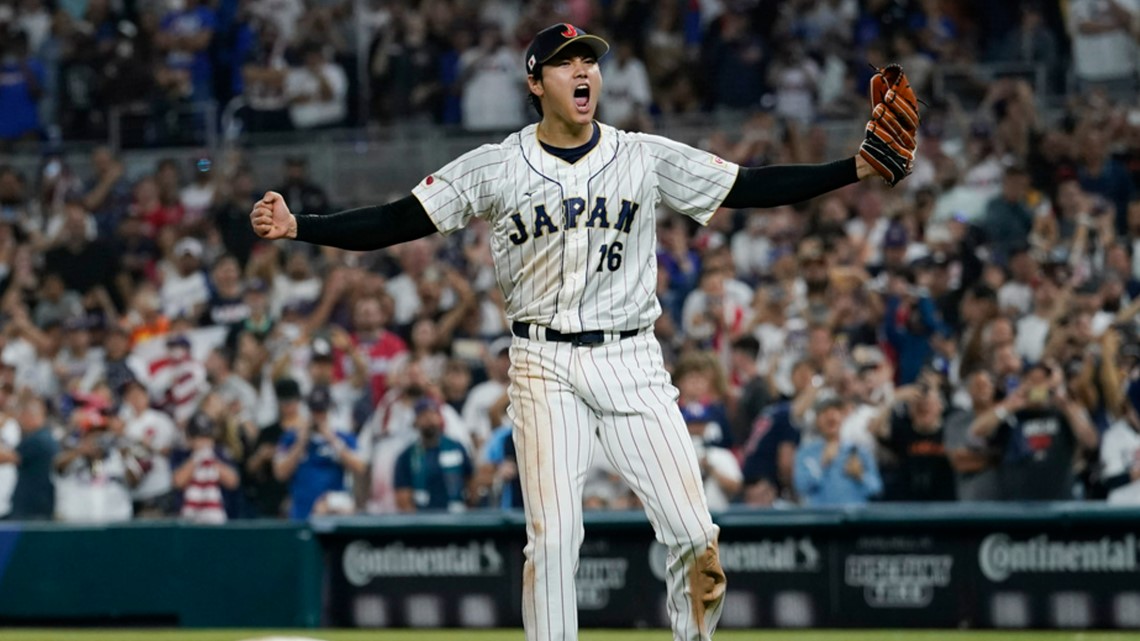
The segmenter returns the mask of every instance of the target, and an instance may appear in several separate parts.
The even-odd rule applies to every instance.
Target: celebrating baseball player
[[[525,51],[524,63],[531,102],[542,118],[500,142],[473,149],[421,181],[407,197],[391,203],[320,216],[291,213],[281,195],[270,191],[252,207],[251,224],[262,239],[288,238],[353,250],[374,250],[438,233],[451,235],[476,216],[490,223],[496,274],[513,332],[509,397],[527,525],[522,610],[527,641],[569,641],[577,639],[575,573],[583,532],[582,491],[597,438],[606,456],[642,500],[658,538],[667,548],[668,611],[676,641],[710,640],[721,613],[726,581],[718,559],[718,528],[711,520],[693,448],[652,328],[661,311],[656,295],[655,210],[659,202],[706,225],[717,208],[773,207],[800,202],[875,175],[894,185],[911,172],[918,124],[917,100],[899,66],[883,68],[871,83],[872,116],[857,156],[828,164],[746,168],[661,136],[620,131],[594,120],[603,81],[598,62],[610,48],[604,40],[565,23],[542,30]]]

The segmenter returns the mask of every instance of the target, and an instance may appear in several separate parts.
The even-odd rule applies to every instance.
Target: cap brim
[[[596,58],[600,59],[609,51],[610,47],[608,43],[603,39],[597,36],[588,34],[582,34],[565,41],[556,48],[546,57],[538,61],[538,65],[542,65],[554,58],[557,54],[570,45],[579,42],[586,44],[594,53]]]

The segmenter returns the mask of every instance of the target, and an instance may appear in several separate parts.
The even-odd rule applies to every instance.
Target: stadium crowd
[[[1050,5],[979,4],[964,16],[945,10],[965,3],[826,0],[772,3],[502,2],[379,3],[373,16],[379,35],[371,54],[377,119],[426,118],[492,129],[515,126],[491,99],[522,107],[502,86],[518,84],[517,41],[555,12],[608,34],[617,46],[606,73],[609,115],[616,123],[649,130],[654,113],[741,107],[753,113],[739,130],[716,132],[700,146],[747,165],[826,160],[818,117],[860,115],[865,73],[842,56],[902,60],[923,93],[933,64],[985,57],[1045,64],[1060,87],[1069,71],[1084,89],[1054,114],[1025,80],[1006,77],[981,86],[976,108],[935,100],[925,111],[917,171],[894,190],[869,182],[794,207],[720,212],[704,229],[668,210],[657,211],[659,320],[656,325],[714,510],[915,501],[1093,500],[1140,503],[1140,193],[1140,112],[1136,111],[1134,16],[1123,3],[1071,1],[1072,34],[1053,28]],[[116,153],[101,147],[90,152],[90,175],[76,175],[65,152],[49,152],[34,177],[0,166],[0,516],[92,522],[176,516],[205,524],[245,518],[521,507],[507,407],[509,331],[491,269],[487,226],[477,219],[466,231],[365,254],[257,239],[248,226],[250,204],[268,187],[283,193],[293,211],[328,212],[341,205],[309,178],[305,157],[289,157],[276,184],[256,184],[243,155],[163,162],[133,181]],[[240,94],[269,76],[218,44],[217,36],[160,36],[188,14],[209,25],[224,9],[189,0],[165,19],[154,5],[109,6],[102,0],[46,6],[37,0],[0,4],[0,24],[21,26],[24,37],[5,38],[7,71],[0,102],[29,98],[44,64],[22,52],[57,47],[63,37],[105,38],[106,54],[122,56],[124,39],[156,67],[141,75],[182,96]],[[324,51],[345,34],[340,5],[253,1],[229,9],[258,34],[250,48],[287,57],[297,44],[311,73],[353,47]],[[638,501],[597,452],[583,498],[590,509],[637,509]],[[1082,59],[1127,49],[1131,67],[1089,76]],[[294,113],[250,115],[274,126],[299,126]],[[446,27],[476,15],[480,32]],[[468,75],[485,95],[453,90]],[[90,75],[101,83],[123,78],[103,70]]]
[[[116,119],[124,142],[147,146],[185,142],[209,123],[202,110],[234,111],[246,131],[306,130],[347,124],[429,122],[475,130],[510,130],[526,122],[525,89],[519,74],[521,54],[532,34],[554,21],[563,19],[609,39],[616,49],[604,67],[608,79],[601,117],[622,128],[645,127],[655,115],[762,108],[807,124],[817,117],[848,117],[861,112],[854,95],[866,85],[871,68],[892,58],[907,65],[909,76],[925,96],[935,67],[989,63],[1041,65],[1054,88],[1065,84],[1070,39],[1075,77],[1127,85],[1136,67],[1135,56],[1121,54],[1137,24],[1127,0],[1017,1],[1001,2],[930,0],[714,0],[661,2],[646,0],[372,0],[0,0],[0,107],[7,116],[0,125],[0,145],[22,140],[105,140]]]

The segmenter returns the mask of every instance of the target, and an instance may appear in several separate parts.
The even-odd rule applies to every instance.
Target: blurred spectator
[[[766,88],[764,81],[763,70],[767,60],[766,48],[758,33],[751,27],[749,17],[742,12],[731,11],[725,13],[720,23],[720,32],[712,34],[707,49],[707,79],[713,104],[729,108],[745,108],[757,105]]]
[[[99,237],[106,239],[113,237],[122,219],[127,215],[131,200],[131,188],[125,174],[125,165],[108,147],[98,147],[91,153],[91,163],[94,173],[85,186],[84,205],[95,217]]]
[[[213,161],[207,156],[202,156],[191,161],[191,171],[192,179],[190,183],[182,188],[179,195],[179,199],[185,212],[183,223],[189,226],[196,226],[202,222],[213,203],[219,188],[215,178],[216,174],[214,170]]]
[[[171,4],[171,10],[162,17],[159,31],[156,35],[156,46],[166,55],[158,72],[159,84],[173,96],[196,101],[210,100],[213,96],[213,70],[209,49],[216,26],[216,15],[214,9],[198,0],[179,0]]]
[[[135,184],[134,193],[134,200],[130,213],[144,221],[146,235],[153,240],[158,238],[159,232],[165,228],[180,225],[184,216],[184,211],[180,201],[163,195],[159,189],[157,181],[151,177],[144,177]]]
[[[226,522],[227,516],[223,499],[223,490],[233,490],[239,486],[239,475],[230,461],[219,449],[217,441],[217,426],[212,418],[199,411],[188,421],[185,432],[188,448],[175,454],[172,463],[173,471],[173,486],[182,492],[181,518],[193,523],[206,524],[221,524]]]
[[[293,379],[280,379],[273,384],[274,395],[278,406],[278,419],[260,430],[252,443],[248,443],[244,450],[246,457],[242,464],[242,476],[241,485],[247,506],[255,517],[268,518],[282,517],[285,513],[283,507],[288,494],[288,489],[285,483],[277,479],[275,473],[275,460],[281,440],[286,432],[292,433],[300,430],[307,419],[301,412],[301,389]]]
[[[1038,363],[1044,355],[1045,343],[1051,329],[1065,310],[1065,299],[1061,299],[1061,291],[1050,277],[1039,277],[1033,290],[1033,306],[1029,313],[1021,317],[1017,323],[1017,354],[1028,363]]]
[[[314,388],[306,399],[311,419],[303,421],[282,435],[273,463],[274,475],[277,480],[289,484],[290,518],[301,520],[307,519],[312,513],[353,512],[353,500],[347,492],[346,474],[364,475],[365,464],[355,451],[357,443],[355,436],[342,430],[347,426],[331,425],[329,411],[331,399],[327,388]]]
[[[484,359],[486,364],[487,380],[472,387],[462,408],[463,418],[472,436],[475,451],[480,450],[485,442],[491,437],[494,424],[491,417],[491,409],[502,397],[506,392],[509,379],[510,362],[509,357],[511,338],[501,338],[490,345]]]
[[[91,345],[91,323],[86,316],[80,315],[71,318],[63,323],[63,333],[60,350],[56,353],[52,363],[61,390],[86,393],[91,391],[91,381],[87,381],[86,376],[89,371],[99,368],[105,359],[102,348]],[[83,387],[84,381],[88,384],[88,388]]]
[[[0,149],[4,149],[12,142],[35,139],[42,133],[37,104],[43,92],[46,78],[44,68],[40,61],[30,55],[28,37],[23,31],[16,31],[5,35],[0,46],[0,113],[6,114],[0,121]]]
[[[668,218],[659,225],[657,257],[659,278],[658,293],[664,313],[670,316],[674,323],[681,324],[683,316],[683,307],[689,295],[697,286],[702,272],[699,252],[690,246],[689,232],[686,224],[678,216]]]
[[[107,242],[93,239],[88,232],[88,214],[83,205],[82,198],[77,195],[68,201],[57,240],[44,256],[44,269],[60,274],[67,288],[84,294],[96,286],[112,282],[118,269],[118,259]]]
[[[620,129],[635,131],[640,130],[642,121],[648,114],[652,99],[648,75],[644,63],[636,56],[633,43],[627,40],[619,40],[616,44],[614,53],[603,59],[602,72],[605,79],[603,100],[605,121]]]
[[[59,520],[67,522],[99,524],[130,520],[133,514],[130,491],[138,482],[141,470],[136,465],[128,464],[129,456],[127,443],[109,429],[107,418],[98,407],[73,412],[73,431],[64,441],[54,463],[56,474],[56,515]]]
[[[175,319],[182,317],[195,319],[200,317],[205,309],[210,297],[210,287],[205,273],[202,268],[203,253],[204,249],[202,244],[197,238],[187,237],[180,240],[175,244],[169,266],[164,265],[160,294],[163,314],[170,318]]]
[[[732,452],[726,448],[717,446],[706,438],[707,426],[711,418],[707,408],[700,406],[692,409],[682,406],[681,413],[691,436],[698,466],[704,483],[709,509],[715,512],[727,510],[743,487],[743,476],[740,465]]]
[[[445,92],[453,88],[458,60],[456,52],[445,52],[441,39],[429,33],[426,17],[414,12],[404,12],[394,24],[382,29],[373,47],[371,65],[373,102],[379,119],[384,122],[394,119],[434,117],[437,122],[445,122]],[[451,37],[457,40],[470,38],[465,29],[457,29]],[[454,124],[454,115],[449,123]]]
[[[929,361],[933,353],[930,339],[933,335],[949,331],[939,318],[928,290],[913,285],[903,276],[894,275],[889,280],[883,330],[888,343],[895,352],[898,363],[898,384],[908,385],[917,379],[922,367]]]
[[[1131,3],[1124,3],[1113,0],[1073,0],[1069,6],[1068,19],[1068,30],[1071,38],[1075,77],[1084,84],[1105,86],[1114,90],[1130,90],[1135,88],[1136,60],[1136,46],[1130,32],[1135,19],[1136,11]]]
[[[328,61],[322,47],[318,45],[309,45],[301,54],[302,65],[289,68],[285,78],[285,97],[289,104],[290,121],[295,128],[303,130],[332,127],[342,124],[347,116],[347,98],[348,80],[343,68],[338,63]]]
[[[248,59],[241,68],[243,95],[247,106],[241,112],[245,127],[253,132],[282,131],[292,128],[285,86],[288,69],[285,57],[285,51],[289,41],[269,19],[253,23],[254,34]],[[292,0],[285,0],[290,4],[301,4]]]
[[[698,287],[686,297],[682,310],[682,327],[686,335],[705,347],[715,349],[726,346],[744,331],[751,298],[750,294],[743,301],[734,296],[734,292],[725,282],[731,279],[731,274],[724,269],[706,266],[701,275]]]
[[[760,343],[755,337],[746,335],[733,342],[731,350],[730,384],[735,405],[732,421],[732,443],[745,443],[752,431],[753,425],[763,409],[772,403],[772,392],[769,379],[758,367],[760,356]]]
[[[284,166],[284,182],[274,190],[281,194],[292,211],[303,212],[307,214],[325,214],[330,212],[331,208],[328,197],[324,189],[309,178],[307,171],[307,161],[304,157],[296,156],[291,156],[286,158]]]
[[[745,484],[743,499],[746,504],[757,506],[771,506],[778,498],[791,496],[797,451],[801,438],[799,426],[793,421],[791,400],[780,400],[766,407],[753,424],[748,439],[743,446],[742,455],[743,460],[742,469]],[[792,367],[793,397],[797,397],[807,388],[813,384],[814,370],[807,361],[799,361]]]
[[[1016,390],[992,409],[976,416],[970,428],[970,435],[994,444],[1002,453],[1002,461],[999,471],[1002,498],[1006,500],[1070,500],[1074,498],[1073,489],[1074,481],[1073,460],[1078,451],[1096,449],[1098,438],[1085,409],[1074,401],[1066,388],[1062,372],[1044,364],[1036,364],[1028,369]]]
[[[1007,268],[1009,279],[997,292],[999,308],[1003,314],[1011,314],[1016,318],[1022,317],[1030,312],[1033,305],[1033,285],[1040,277],[1038,266],[1032,255],[1029,247],[1023,243],[1012,243],[1007,246]]]
[[[1123,410],[1102,437],[1099,457],[1104,486],[1108,490],[1107,503],[1118,505],[1140,505],[1140,418],[1138,414],[1140,402],[1140,383],[1133,379],[1128,386],[1127,400],[1124,405]]]
[[[147,381],[152,397],[158,400],[158,407],[172,416],[177,424],[184,424],[190,417],[208,388],[205,366],[193,356],[191,341],[183,334],[174,334],[165,340],[165,348],[159,356],[147,365]]]
[[[334,424],[351,427],[351,431],[355,433],[361,421],[359,416],[362,405],[365,411],[370,411],[372,407],[368,395],[367,365],[361,352],[353,346],[350,335],[340,327],[330,325],[328,338],[318,337],[312,341],[309,352],[309,361],[306,375],[302,378],[309,390],[318,387],[325,387],[329,389],[332,401],[330,410]],[[337,354],[344,355],[351,365],[346,372],[342,370],[338,373]]]
[[[1000,499],[1000,487],[997,467],[1000,457],[993,447],[970,434],[970,426],[976,418],[992,410],[996,403],[996,387],[991,372],[980,368],[963,377],[970,401],[970,408],[953,410],[945,419],[944,446],[955,475],[956,494],[959,501],[991,501]]]
[[[299,0],[256,0],[250,3],[250,10],[253,15],[262,20],[266,21],[265,27],[272,27],[275,34],[279,34],[282,41],[288,43],[294,40],[298,22],[304,13],[305,8],[303,3]]]
[[[171,455],[175,445],[183,438],[181,433],[167,414],[150,408],[147,390],[141,382],[132,379],[121,391],[122,405],[119,415],[124,424],[123,436],[133,446],[135,458],[139,461],[142,476],[131,492],[135,517],[164,517],[174,513],[175,499],[172,493],[172,478]]]
[[[796,452],[794,480],[796,491],[805,505],[812,506],[862,504],[882,492],[882,484],[876,463],[872,454],[863,447],[840,441],[840,427],[844,417],[845,404],[836,397],[820,401],[815,407],[817,439],[805,440]]]
[[[478,44],[462,53],[459,60],[462,92],[462,122],[464,129],[472,131],[505,131],[515,129],[524,123],[523,108],[525,95],[519,72],[520,56],[507,45],[498,26],[485,25],[480,30]]]
[[[775,114],[804,126],[813,122],[816,114],[817,85],[820,75],[819,65],[807,54],[799,43],[788,43],[787,48],[777,61],[769,67],[768,82],[775,94]],[[914,76],[917,70],[907,67],[908,78],[918,88],[917,80],[921,78],[921,74]]]
[[[673,381],[679,392],[678,403],[682,410],[701,417],[704,428],[704,437],[709,444],[726,448],[732,446],[732,433],[727,413],[728,389],[723,368],[712,353],[695,351],[684,355],[675,366],[673,373]]]
[[[47,422],[46,409],[43,400],[34,395],[26,394],[18,398],[15,405],[15,422],[19,428],[19,443],[13,450],[0,445],[0,463],[9,463],[15,465],[15,482],[10,501],[11,509],[7,517],[12,520],[51,520],[55,513],[56,494],[53,482],[53,462],[59,451],[59,447]]]
[[[216,260],[211,271],[211,278],[208,284],[209,290],[209,297],[200,318],[200,325],[213,325],[229,327],[239,326],[250,317],[251,311],[245,300],[245,294],[238,260],[233,255],[224,255]]]
[[[353,346],[364,354],[368,367],[371,397],[374,405],[380,402],[388,391],[388,379],[398,362],[404,358],[408,350],[403,340],[385,328],[387,321],[384,307],[378,298],[361,298],[356,301],[353,310],[353,331],[351,335]]]
[[[513,436],[513,426],[508,423],[497,427],[492,433],[483,450],[483,461],[479,465],[478,477],[483,481],[488,475],[491,479],[488,493],[491,499],[487,506],[505,509],[523,509],[523,501],[517,456]],[[505,392],[500,402],[505,403]]]
[[[928,377],[916,384],[901,387],[895,392],[894,405],[885,406],[882,415],[870,428],[897,462],[893,474],[883,473],[886,478],[884,499],[916,502],[951,501],[956,499],[953,472],[944,446],[943,407],[939,391]]]
[[[16,452],[22,438],[22,426],[18,419],[13,417],[0,416],[4,420],[0,425],[0,519],[5,518],[12,509],[11,499],[18,481],[18,470],[21,460]],[[11,390],[0,391],[0,400],[10,401]]]
[[[996,45],[993,55],[993,60],[1004,63],[1041,64],[1046,67],[1046,77],[1050,87],[1056,86],[1059,68],[1059,50],[1056,37],[1044,22],[1041,8],[1034,3],[1022,4],[1020,11],[1020,20],[1016,28],[1005,35]]]
[[[136,290],[125,318],[124,329],[129,332],[130,340],[132,345],[166,334],[170,327],[170,320],[161,312],[161,302],[158,292],[148,284],[140,287]]]
[[[1027,203],[1028,191],[1030,186],[1028,173],[1022,167],[1009,167],[1005,172],[1002,182],[1001,194],[988,202],[981,224],[987,234],[990,248],[994,251],[996,261],[1006,262],[1013,247],[1024,242],[1033,226],[1034,216]]]
[[[249,168],[243,166],[238,169],[233,176],[231,184],[228,189],[221,190],[220,198],[215,198],[210,215],[214,226],[219,232],[225,251],[235,257],[242,269],[248,262],[258,240],[249,223],[250,203],[255,201],[260,196],[255,193],[253,175]]]
[[[81,297],[76,291],[67,289],[63,279],[58,273],[49,272],[44,274],[38,302],[32,312],[32,320],[38,327],[45,327],[52,324],[59,324],[65,321],[79,317],[83,314]]]
[[[238,427],[240,443],[234,442],[229,444],[234,450],[244,454],[249,441],[257,437],[257,411],[259,403],[258,393],[244,377],[234,371],[234,366],[238,364],[235,350],[223,344],[213,349],[208,356],[205,363],[208,379],[212,386],[210,396],[217,399],[217,404],[222,410],[222,436],[232,436],[227,433],[227,428]]]
[[[1091,207],[1078,213],[1088,216],[1104,215],[1106,205],[1114,209],[1117,229],[1123,234],[1127,227],[1127,208],[1134,191],[1134,187],[1130,178],[1123,166],[1109,155],[1107,132],[1091,126],[1086,130],[1078,132],[1081,141],[1079,154],[1078,175],[1081,187],[1087,192],[1098,195],[1103,200],[1091,202]]]
[[[446,510],[452,512],[465,511],[468,502],[474,495],[471,486],[473,466],[470,458],[462,445],[444,435],[444,423],[438,402],[426,397],[416,402],[414,409],[417,440],[400,454],[396,462],[394,481],[397,509],[402,512]]]

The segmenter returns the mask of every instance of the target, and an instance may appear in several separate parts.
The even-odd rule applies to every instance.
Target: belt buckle
[[[605,341],[605,334],[601,331],[592,331],[590,332],[582,332],[575,335],[571,342],[573,346],[580,347],[590,347],[601,344]]]

